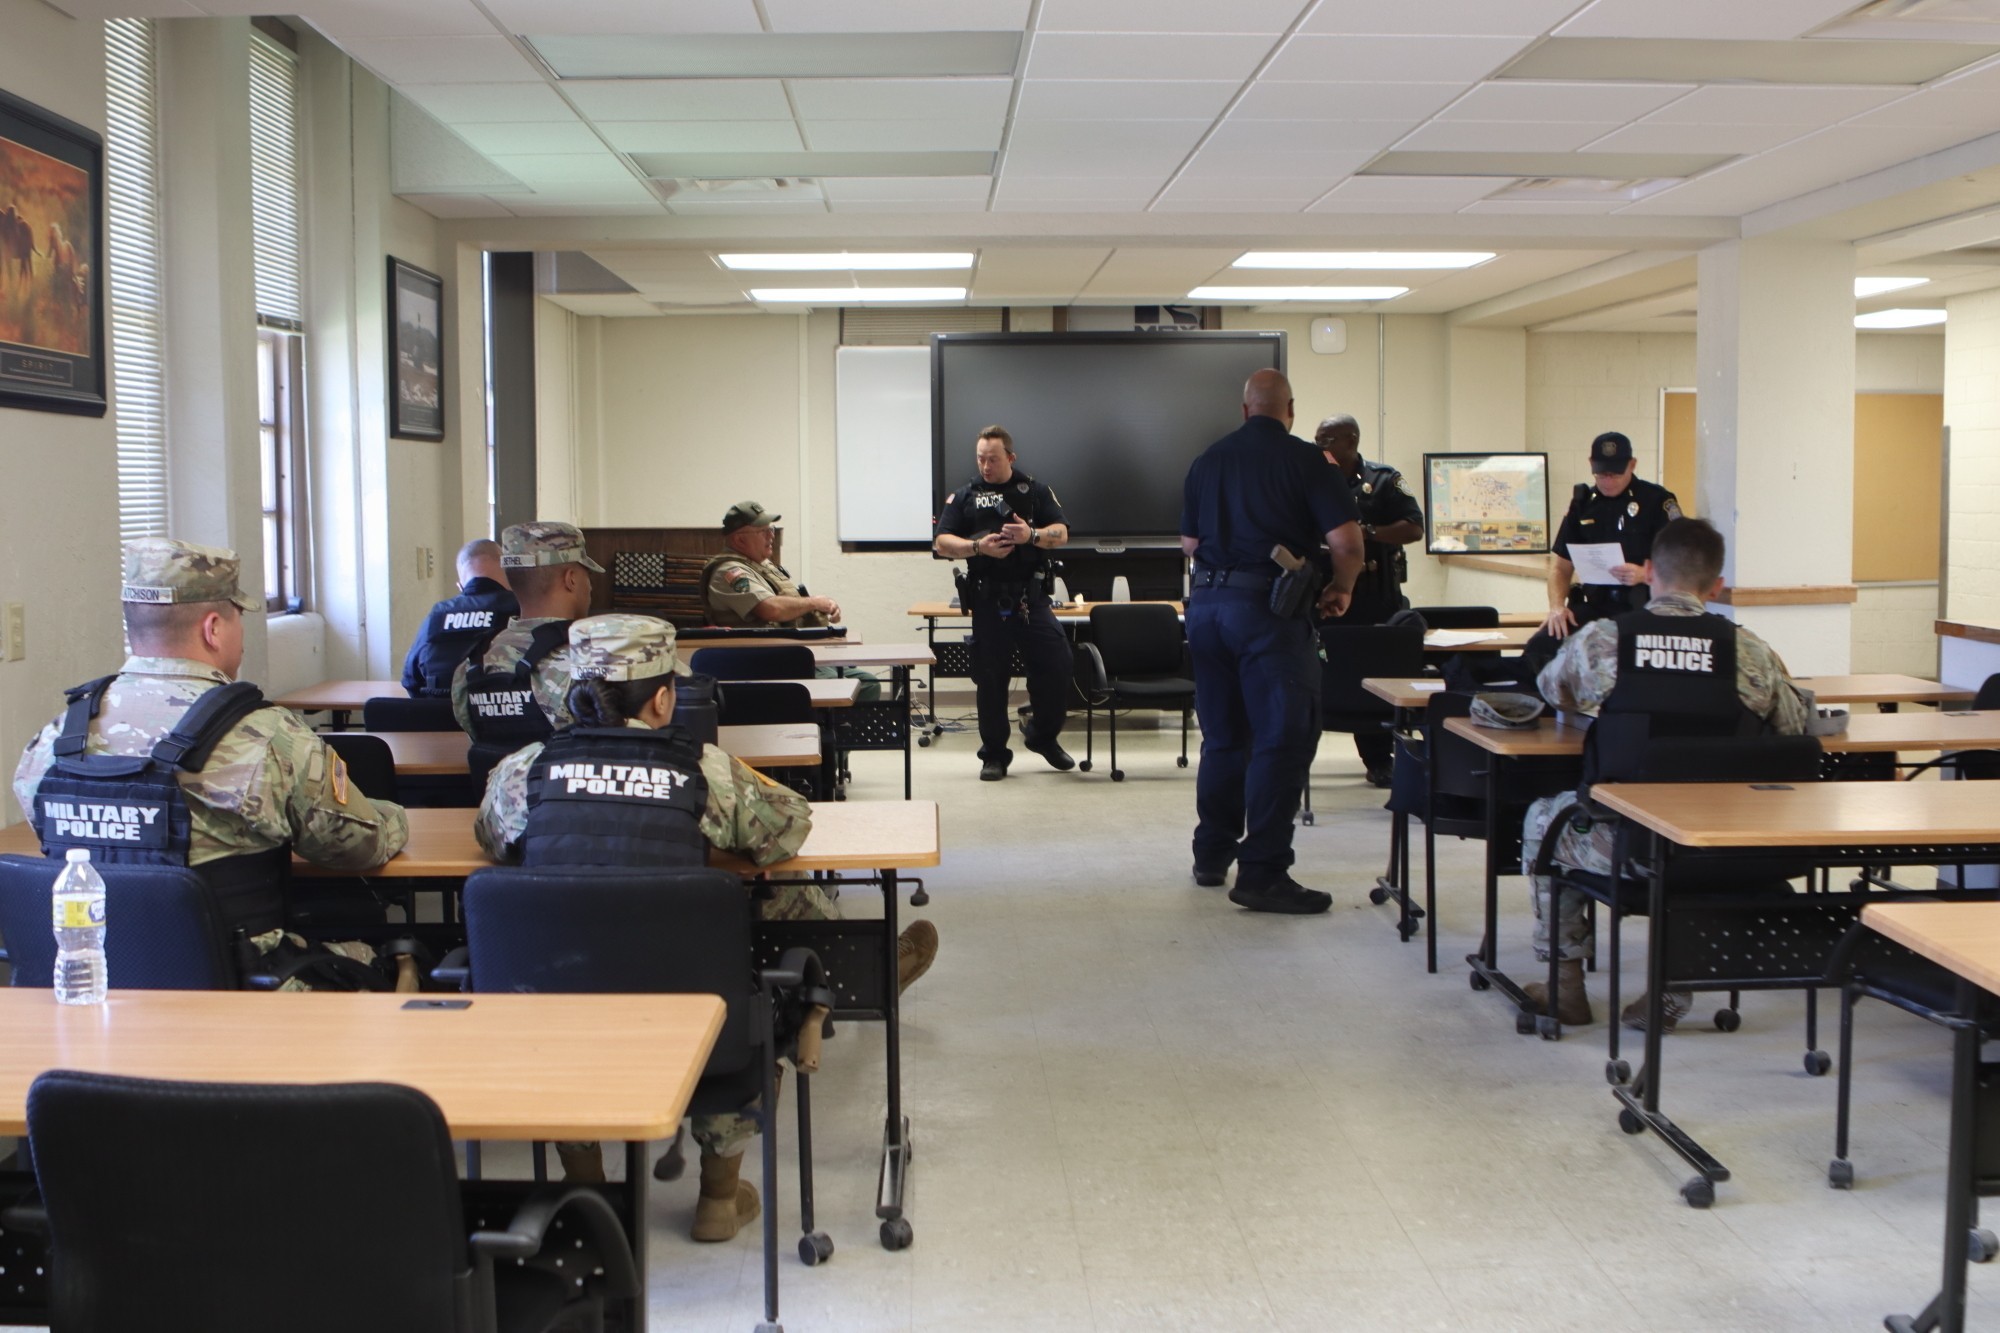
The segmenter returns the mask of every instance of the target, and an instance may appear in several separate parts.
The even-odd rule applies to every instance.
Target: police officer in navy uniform
[[[461,594],[435,604],[407,653],[402,673],[402,685],[414,697],[449,698],[453,674],[475,644],[508,625],[519,612],[519,605],[507,582],[497,541],[481,538],[468,543],[459,551],[455,565]]]
[[[1554,542],[1548,585],[1549,611],[1542,632],[1558,641],[1586,623],[1643,608],[1649,598],[1643,572],[1655,536],[1667,523],[1683,515],[1675,495],[1658,484],[1636,478],[1631,440],[1621,432],[1607,431],[1592,441],[1590,457],[1595,486],[1578,483]],[[1624,560],[1613,569],[1618,585],[1572,585],[1576,569],[1569,558],[1571,544],[1618,543],[1622,548]]]
[[[1363,555],[1361,529],[1349,489],[1316,449],[1290,434],[1294,410],[1290,382],[1276,370],[1260,370],[1244,385],[1244,426],[1211,446],[1191,465],[1184,484],[1182,547],[1194,562],[1186,621],[1202,736],[1193,853],[1195,883],[1219,888],[1232,861],[1239,869],[1230,900],[1250,910],[1299,914],[1326,912],[1331,896],[1299,885],[1291,878],[1293,821],[1318,740],[1320,671],[1310,619],[1314,612],[1333,618],[1347,612]],[[1282,572],[1273,548],[1286,547],[1292,557],[1307,558],[1324,542],[1330,554],[1332,576],[1317,599],[1288,616],[1273,609],[1273,587]]]
[[[1423,512],[1396,468],[1365,460],[1360,453],[1360,427],[1352,416],[1340,414],[1321,421],[1314,440],[1332,466],[1347,482],[1362,525],[1364,559],[1347,612],[1333,623],[1359,626],[1380,625],[1409,604],[1401,588],[1408,575],[1404,547],[1424,537]],[[1353,738],[1369,784],[1382,788],[1389,787],[1394,740],[1386,730],[1376,733],[1356,732]]]
[[[1013,656],[1018,650],[1025,669],[1032,716],[1022,726],[1024,744],[1060,772],[1074,768],[1074,761],[1057,741],[1065,719],[1072,668],[1072,646],[1051,612],[1047,550],[1066,544],[1069,532],[1053,489],[1014,468],[1015,453],[1010,433],[997,424],[980,431],[975,448],[978,477],[947,497],[938,519],[933,551],[943,558],[968,562],[960,582],[961,602],[972,618],[972,663],[980,737],[981,781],[1005,779],[1011,760],[1008,696]]]

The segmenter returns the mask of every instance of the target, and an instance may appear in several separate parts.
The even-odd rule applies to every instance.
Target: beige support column
[[[1725,242],[1701,251],[1698,262],[1697,389],[1698,511],[1716,524],[1729,543],[1728,586],[1762,590],[1756,606],[1739,608],[1735,617],[1775,646],[1795,674],[1841,673],[1849,669],[1851,603],[1764,603],[1793,589],[1851,586],[1852,535],[1854,347],[1853,250],[1845,243],[1761,239]]]

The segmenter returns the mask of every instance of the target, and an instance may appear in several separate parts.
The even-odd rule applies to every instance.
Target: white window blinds
[[[120,541],[166,534],[168,527],[159,198],[158,104],[154,34],[150,20],[114,19],[106,21],[107,117],[106,154],[109,292],[118,477]]]
[[[257,314],[261,325],[292,331],[303,329],[300,272],[298,134],[298,69],[295,55],[259,33],[251,34],[249,88],[253,243]]]

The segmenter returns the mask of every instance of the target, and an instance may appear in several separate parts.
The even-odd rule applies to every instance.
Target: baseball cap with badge
[[[240,559],[232,549],[207,547],[164,538],[147,538],[126,542],[123,547],[124,562],[121,601],[126,603],[173,604],[229,601],[243,611],[264,610],[264,600],[243,593],[239,587]]]
[[[1622,473],[1633,460],[1633,449],[1628,436],[1616,431],[1606,431],[1593,440],[1590,453],[1591,470],[1595,474]]]
[[[580,529],[571,524],[549,521],[536,521],[508,526],[501,535],[502,567],[510,569],[558,566],[573,563],[579,563],[592,572],[603,573],[604,569],[587,555],[585,538]]]
[[[781,515],[769,514],[759,502],[753,500],[735,503],[725,514],[722,521],[722,529],[726,535],[745,527],[765,527],[773,525],[781,519]]]
[[[674,625],[653,617],[622,612],[582,618],[572,623],[568,633],[571,669],[577,679],[600,679],[613,682],[650,679],[676,672],[677,663]]]

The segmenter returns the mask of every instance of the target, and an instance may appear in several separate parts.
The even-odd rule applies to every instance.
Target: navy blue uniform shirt
[[[989,483],[977,477],[964,487],[948,495],[935,527],[941,533],[975,540],[996,531],[1012,518],[1018,518],[1036,529],[1066,522],[1058,499],[1050,487],[1015,468],[1007,482]],[[966,558],[968,571],[982,577],[1024,580],[1042,566],[1047,557],[1041,549],[1023,545],[1001,559],[978,553]]]
[[[1194,562],[1215,569],[1271,568],[1271,547],[1282,543],[1302,558],[1320,548],[1325,534],[1359,518],[1347,483],[1336,468],[1328,466],[1321,450],[1291,435],[1281,422],[1269,416],[1252,416],[1241,427],[1209,447],[1193,462],[1185,479],[1181,534],[1200,539]]]
[[[1658,484],[1634,477],[1624,493],[1616,497],[1605,496],[1592,485],[1578,484],[1573,493],[1571,505],[1559,528],[1552,550],[1559,556],[1568,560],[1570,544],[1619,543],[1627,563],[1638,564],[1649,558],[1654,536],[1670,521],[1683,516],[1675,495]]]
[[[434,605],[406,655],[401,682],[411,693],[436,697],[448,696],[454,670],[478,641],[508,624],[520,611],[514,594],[495,580],[477,576],[465,584],[460,595]]]

